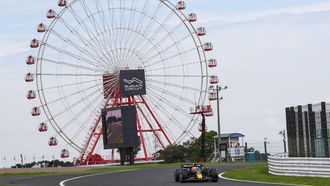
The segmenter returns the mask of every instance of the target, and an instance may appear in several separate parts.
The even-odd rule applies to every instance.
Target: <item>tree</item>
[[[200,136],[198,139],[194,138],[182,143],[182,145],[171,145],[165,148],[161,153],[161,157],[164,158],[165,162],[195,162],[199,160],[200,152]],[[205,133],[205,153],[206,157],[209,157],[214,150],[214,142],[213,137],[217,135],[217,132],[213,131],[210,131]]]
[[[186,158],[185,155],[186,154],[185,152],[186,150],[183,145],[179,145],[173,144],[175,145],[170,145],[163,150],[165,151],[162,151],[164,159],[164,161],[168,163],[179,162],[184,162]]]

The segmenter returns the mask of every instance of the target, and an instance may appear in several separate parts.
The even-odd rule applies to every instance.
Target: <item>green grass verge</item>
[[[326,178],[306,177],[301,177],[281,176],[277,176],[269,174],[267,164],[258,164],[260,165],[251,166],[243,168],[235,169],[229,171],[224,174],[223,176],[229,178],[241,180],[257,181],[262,182],[280,183],[287,184],[307,185],[318,186],[329,186],[330,184],[330,178]]]

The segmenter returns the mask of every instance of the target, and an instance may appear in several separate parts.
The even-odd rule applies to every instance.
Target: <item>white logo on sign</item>
[[[137,91],[142,90],[143,86],[143,81],[137,78],[133,77],[131,80],[125,79],[123,81],[128,84],[124,85],[125,92],[126,91]]]
[[[122,81],[126,82],[126,83],[131,85],[131,84],[135,82],[139,84],[144,84],[142,83],[144,82],[139,79],[134,77],[134,78],[131,79],[133,80],[129,80],[125,79]]]

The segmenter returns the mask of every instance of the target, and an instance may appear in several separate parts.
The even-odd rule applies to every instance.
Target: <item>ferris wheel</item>
[[[87,164],[93,162],[108,162],[114,159],[114,152],[107,158],[102,155],[110,154],[102,149],[102,137],[101,109],[113,107],[133,101],[137,108],[137,116],[139,120],[138,131],[141,141],[141,151],[138,156],[142,160],[151,160],[153,154],[169,145],[197,136],[200,117],[189,113],[195,112],[199,109],[207,109],[207,116],[213,116],[209,101],[215,100],[215,92],[208,92],[210,85],[219,83],[218,76],[214,75],[217,62],[209,53],[214,49],[211,42],[202,41],[202,37],[206,35],[206,29],[197,25],[197,14],[186,11],[186,5],[185,1],[173,2],[166,0],[59,0],[57,8],[49,9],[45,14],[50,23],[41,23],[37,25],[37,32],[41,34],[39,39],[32,39],[30,46],[35,51],[35,55],[28,56],[26,60],[29,70],[24,80],[31,85],[31,89],[27,91],[27,99],[34,101],[35,105],[32,109],[31,114],[39,119],[39,131],[48,136],[48,144],[53,148],[59,148],[61,158],[68,158],[71,154],[77,157],[81,164]],[[115,96],[119,89],[118,71],[142,68],[145,72],[146,84],[146,95],[136,96],[129,98]]]

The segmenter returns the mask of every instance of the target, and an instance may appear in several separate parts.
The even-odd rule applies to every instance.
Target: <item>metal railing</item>
[[[277,154],[279,155],[269,156],[268,159],[268,167],[269,173],[274,175],[289,176],[298,176],[319,177],[330,177],[330,158],[315,158],[301,157],[303,158],[290,157],[289,158],[287,154]]]

